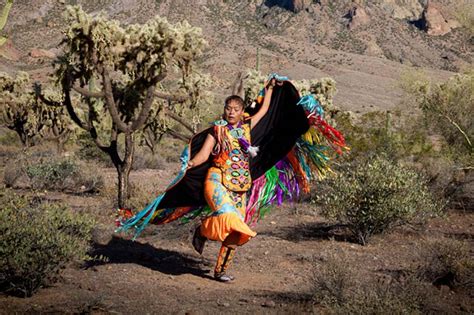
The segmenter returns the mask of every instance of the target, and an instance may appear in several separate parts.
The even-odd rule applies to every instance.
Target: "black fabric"
[[[282,86],[276,85],[272,94],[271,104],[267,113],[251,131],[251,135],[252,145],[260,148],[258,155],[250,160],[251,177],[255,179],[260,177],[280,160],[287,155],[295,144],[297,139],[309,129],[309,125],[303,107],[295,105],[299,102],[299,94],[295,87],[289,82],[284,82]]]
[[[260,148],[258,155],[250,160],[250,171],[253,179],[258,178],[289,153],[298,138],[309,129],[309,124],[302,107],[296,105],[299,100],[299,93],[290,82],[284,82],[282,86],[276,85],[273,92],[270,106],[267,113],[251,131],[251,144]],[[204,181],[208,170],[212,163],[212,155],[207,162],[189,170],[181,181],[167,191],[158,208],[167,208],[187,206],[203,206],[207,204],[204,198]],[[195,135],[191,141],[191,158],[199,152],[208,134],[214,132],[212,127]],[[247,111],[252,115],[259,111],[258,107]]]

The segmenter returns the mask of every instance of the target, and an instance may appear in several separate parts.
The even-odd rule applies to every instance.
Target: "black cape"
[[[284,81],[282,86],[276,85],[273,91],[269,109],[265,115],[251,131],[251,145],[259,147],[258,155],[250,160],[250,170],[252,179],[255,180],[261,176],[289,153],[295,144],[297,139],[309,129],[309,124],[303,108],[297,105],[300,95],[294,86],[288,81]],[[204,181],[212,161],[212,156],[208,161],[187,171],[184,177],[176,184],[167,190],[157,208],[193,207],[206,206],[204,195]],[[190,143],[190,153],[191,159],[199,152],[207,136],[214,128],[210,127],[194,136]],[[261,105],[257,105],[255,109],[249,107],[245,110],[252,116],[260,109]]]

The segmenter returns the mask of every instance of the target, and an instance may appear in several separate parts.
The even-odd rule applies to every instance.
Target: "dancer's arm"
[[[260,109],[255,115],[251,117],[251,128],[252,128],[257,125],[257,124],[261,119],[267,112],[269,108],[271,97],[273,90],[274,85],[275,87],[275,79],[272,79],[266,86],[266,90],[263,103],[261,108]]]
[[[214,137],[210,134],[208,134],[203,145],[201,149],[188,163],[188,168],[191,168],[199,165],[207,161],[216,143],[216,141]]]

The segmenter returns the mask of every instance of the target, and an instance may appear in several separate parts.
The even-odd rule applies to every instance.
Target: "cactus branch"
[[[6,24],[8,18],[9,12],[13,4],[13,0],[7,0],[5,5],[0,16],[0,30],[1,32]]]
[[[117,105],[114,99],[112,85],[108,70],[105,67],[102,71],[103,87],[104,87],[105,101],[106,104],[113,121],[121,132],[127,133],[130,131],[130,127],[123,121],[121,119],[119,116]]]
[[[167,73],[165,71],[160,74],[160,75],[156,77],[148,88],[146,92],[146,96],[141,110],[136,120],[132,123],[130,131],[135,131],[142,128],[149,116],[152,104],[154,99],[155,85],[166,77]]]
[[[170,129],[165,132],[174,138],[181,140],[187,143],[189,142],[191,138],[180,133],[172,129]]]
[[[75,85],[73,86],[73,90],[77,92],[83,96],[86,97],[101,98],[105,98],[105,96],[103,92],[93,92],[85,88]]]
[[[187,129],[193,134],[195,133],[195,132],[191,125],[189,124],[176,114],[171,111],[167,109],[165,109],[165,114],[174,120],[182,125]]]
[[[178,102],[182,102],[186,101],[189,97],[190,96],[182,95],[174,95],[168,94],[161,92],[155,91],[154,95],[159,98],[169,101]]]

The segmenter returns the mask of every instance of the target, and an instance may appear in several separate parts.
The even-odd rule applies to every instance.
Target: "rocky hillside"
[[[0,49],[0,71],[28,70],[39,79],[43,79],[50,68],[51,58],[59,52],[58,45],[61,39],[61,33],[65,26],[61,14],[67,4],[81,4],[87,11],[97,13],[103,10],[110,16],[126,23],[141,23],[157,14],[168,17],[173,22],[184,20],[202,28],[210,47],[203,59],[203,64],[216,80],[216,93],[225,94],[231,80],[239,70],[255,67],[257,46],[261,53],[261,68],[263,72],[274,71],[284,73],[295,79],[326,76],[333,76],[338,82],[339,93],[337,100],[341,106],[358,111],[365,111],[377,107],[389,108],[396,105],[400,94],[396,84],[400,73],[409,67],[422,67],[434,78],[442,79],[469,66],[472,62],[472,43],[456,18],[459,8],[473,8],[473,0],[443,0],[435,1],[412,0],[342,1],[318,0],[229,0],[225,1],[211,0],[192,1],[188,0],[102,0],[98,1],[70,0],[15,0],[7,25],[4,31],[10,37],[8,43]]]

